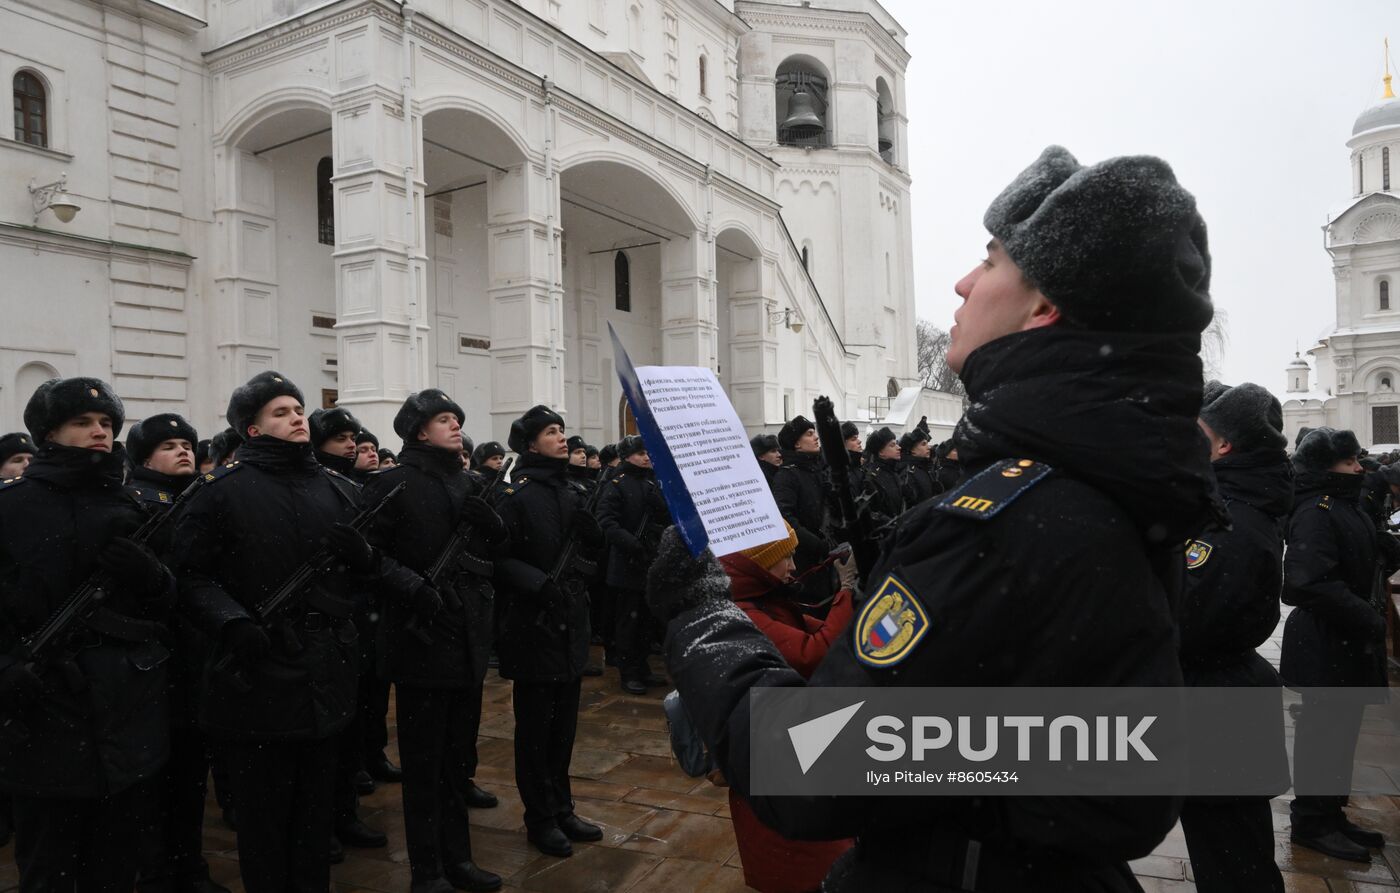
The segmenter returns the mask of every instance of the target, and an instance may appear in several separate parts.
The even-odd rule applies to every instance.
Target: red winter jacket
[[[719,559],[729,576],[733,598],[756,625],[777,647],[790,666],[804,677],[809,677],[825,656],[834,639],[844,633],[853,615],[852,594],[848,589],[836,593],[825,621],[805,615],[795,603],[779,589],[781,581],[748,558],[736,553]],[[853,844],[853,840],[823,841],[790,841],[761,823],[742,796],[731,790],[729,794],[731,813],[746,884],[761,893],[807,893],[818,890],[833,861]]]

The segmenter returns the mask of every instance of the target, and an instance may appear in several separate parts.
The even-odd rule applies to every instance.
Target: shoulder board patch
[[[0,491],[24,482],[25,479],[21,476],[12,478],[0,479]]]
[[[1054,470],[1048,465],[1028,459],[1007,459],[997,462],[940,498],[934,506],[937,510],[967,518],[987,520],[995,516]]]
[[[175,500],[175,494],[152,487],[131,487],[130,492],[143,502],[167,505],[173,504]]]
[[[520,490],[530,482],[530,477],[521,477],[507,484],[502,484],[502,491],[504,495],[512,495]]]
[[[238,460],[234,460],[228,464],[215,469],[213,471],[205,473],[204,477],[207,484],[216,482],[239,470],[243,467]]]
[[[1213,550],[1212,545],[1196,539],[1189,544],[1185,553],[1187,570],[1194,570],[1203,566],[1208,560]]]
[[[1330,511],[1331,505],[1331,495],[1323,495],[1317,504],[1319,508]]]
[[[906,659],[926,634],[930,625],[927,613],[910,588],[891,573],[868,599],[852,626],[855,638],[855,652],[861,662],[871,667],[888,668]]]

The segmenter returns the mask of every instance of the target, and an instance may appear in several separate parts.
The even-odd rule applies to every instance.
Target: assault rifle
[[[858,497],[852,492],[847,454],[833,403],[827,396],[819,396],[813,403],[814,421],[822,452],[828,467],[832,499],[841,519],[830,539],[848,541],[854,548],[858,568],[868,571],[878,557],[879,542],[877,533],[873,530],[868,510],[869,494]]]
[[[570,526],[555,563],[549,572],[548,580],[557,585],[569,569],[573,567],[581,561],[578,554],[579,547],[578,538],[578,526],[576,520]],[[575,512],[583,512],[591,516],[594,512],[603,488],[601,484],[595,488],[584,506]]]
[[[282,619],[281,615],[293,604],[302,601],[298,597],[314,582],[336,565],[337,555],[327,546],[320,549],[289,575],[271,595],[249,610],[254,621],[266,631],[271,632]],[[379,512],[407,485],[401,481],[386,493],[375,505],[364,509],[347,525],[362,534]],[[214,673],[222,673],[229,670],[234,661],[233,653],[225,653],[213,666]],[[300,646],[290,628],[282,626],[283,638],[291,651],[300,651]],[[232,675],[237,688],[246,691],[252,687],[236,669]]]
[[[94,624],[103,625],[97,615],[115,582],[105,570],[100,568],[93,571],[50,617],[31,635],[22,639],[11,655],[33,670],[55,665],[63,666],[68,687],[75,692],[82,691],[86,683],[74,664],[57,660],[62,651],[68,647],[72,635],[81,627],[92,629]],[[136,543],[145,545],[172,520],[181,506],[206,483],[214,478],[212,474],[201,474],[187,487],[167,511],[152,513],[128,539]],[[0,719],[0,732],[22,740],[28,738],[28,731],[17,718]]]
[[[472,526],[464,521],[455,528],[439,553],[427,570],[426,579],[435,589],[451,593],[447,578],[449,574],[454,573],[467,553],[471,538]],[[508,457],[496,472],[483,496],[488,505],[493,505],[498,488],[514,464],[514,457]],[[417,615],[412,615],[403,627],[426,645],[434,644],[432,638],[419,624]],[[427,625],[431,625],[431,620],[426,620]]]

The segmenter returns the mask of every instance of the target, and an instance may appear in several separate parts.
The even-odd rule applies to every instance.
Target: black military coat
[[[495,583],[507,593],[497,644],[500,674],[503,678],[526,681],[565,681],[578,678],[587,661],[590,636],[586,576],[575,569],[567,571],[556,589],[547,579],[563,546],[575,512],[583,511],[587,502],[583,489],[569,479],[566,460],[550,460],[532,453],[524,455],[496,507],[509,532],[509,546],[505,555],[495,563]]]
[[[236,462],[211,473],[216,477],[188,502],[178,519],[171,551],[184,608],[192,622],[216,643],[229,622],[252,617],[251,611],[319,549],[334,523],[347,523],[359,512],[359,490],[351,481],[317,464],[309,446],[262,436],[241,444]],[[272,650],[260,664],[243,672],[249,691],[230,673],[212,670],[222,654],[212,648],[203,668],[200,726],[213,737],[235,740],[314,740],[329,737],[349,722],[355,711],[359,653],[356,628],[348,618],[357,597],[375,584],[370,580],[332,572],[316,587],[324,602],[342,607],[330,613],[298,603],[287,615],[294,642],[274,634]]]
[[[911,457],[904,458],[901,463],[902,477],[902,493],[906,508],[911,508],[942,492],[942,488],[934,472],[934,465],[931,457]]]
[[[1330,473],[1299,474],[1293,511],[1288,523],[1283,602],[1295,606],[1286,622],[1280,667],[1282,678],[1291,687],[1324,686],[1349,687],[1386,686],[1383,611],[1372,602],[1373,580],[1377,563],[1376,528],[1357,505],[1362,476]]]
[[[492,561],[503,548],[503,542],[489,543],[481,533],[468,530],[468,554],[457,568],[443,572],[460,605],[449,598],[429,625],[414,617],[413,595],[425,582],[430,569],[461,524],[463,502],[470,496],[482,496],[480,480],[462,471],[458,453],[421,444],[405,444],[397,466],[374,475],[363,491],[366,502],[372,505],[401,481],[408,485],[377,517],[369,539],[398,565],[386,573],[382,588],[384,614],[379,626],[379,675],[396,684],[432,688],[461,689],[479,683],[485,674],[492,638],[494,592]],[[410,620],[432,641],[427,645],[410,628]]]
[[[630,465],[604,485],[598,501],[597,517],[609,544],[607,564],[607,585],[618,588],[638,590],[645,588],[646,573],[654,557],[656,544],[660,533],[670,522],[669,514],[653,471]]]
[[[904,511],[904,501],[899,462],[895,460],[870,456],[861,469],[861,491],[870,494],[869,510],[873,521],[880,523],[891,521]]]
[[[158,772],[168,755],[167,647],[159,640],[157,623],[174,601],[174,579],[169,577],[161,593],[138,592],[118,580],[105,609],[135,620],[131,638],[85,632],[67,673],[78,672],[86,685],[76,692],[62,667],[41,668],[42,694],[18,719],[30,730],[27,742],[0,736],[0,790],[30,796],[95,798],[117,793]],[[21,637],[34,633],[94,571],[100,549],[113,537],[131,535],[144,520],[144,512],[122,488],[123,451],[118,445],[111,454],[45,444],[22,477],[0,484],[0,672],[15,662],[11,654]]]

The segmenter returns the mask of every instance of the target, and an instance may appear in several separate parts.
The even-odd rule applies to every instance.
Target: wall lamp
[[[770,323],[775,323],[781,321],[785,327],[796,333],[800,333],[805,325],[791,308],[786,308],[782,310],[769,312],[769,319]]]
[[[35,225],[41,213],[49,208],[60,223],[69,223],[80,210],[80,206],[67,191],[66,172],[57,181],[37,187],[32,178],[28,187],[32,199]]]

